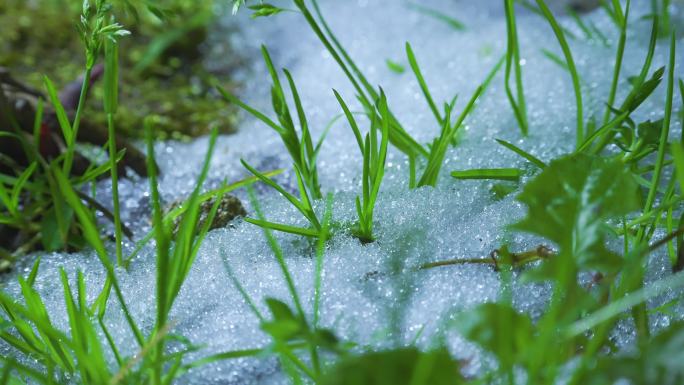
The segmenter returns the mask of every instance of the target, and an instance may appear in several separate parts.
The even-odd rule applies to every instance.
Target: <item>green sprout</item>
[[[389,136],[389,124],[390,120],[386,96],[381,89],[377,108],[380,120],[372,118],[370,129],[363,140],[359,127],[347,105],[337,91],[333,91],[347,118],[363,157],[362,186],[362,196],[356,198],[356,206],[358,217],[358,222],[352,233],[364,243],[374,242],[373,229],[373,214],[384,172]],[[376,125],[381,125],[381,135],[379,145]]]

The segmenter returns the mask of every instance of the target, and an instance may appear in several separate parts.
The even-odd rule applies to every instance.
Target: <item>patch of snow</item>
[[[542,243],[541,239],[509,232],[505,227],[523,217],[525,210],[511,195],[498,202],[491,197],[489,182],[453,180],[449,171],[481,167],[526,167],[525,161],[496,143],[495,138],[510,141],[545,161],[572,150],[574,143],[575,105],[569,74],[542,54],[542,48],[559,53],[558,44],[544,19],[520,10],[518,20],[525,91],[529,109],[530,136],[522,140],[503,88],[503,71],[498,74],[466,122],[462,144],[448,151],[437,188],[408,189],[408,163],[402,154],[390,148],[387,170],[376,209],[377,242],[365,246],[345,232],[337,232],[326,247],[320,325],[333,328],[341,338],[374,347],[408,343],[418,336],[418,345],[427,347],[443,333],[453,356],[469,360],[468,370],[476,372],[492,364],[480,350],[445,328],[447,320],[459,311],[498,298],[503,284],[492,267],[475,265],[450,266],[417,272],[410,269],[426,262],[457,258],[484,257],[507,241],[516,250],[529,250]],[[391,107],[408,132],[424,144],[440,131],[408,66],[403,45],[410,41],[435,100],[439,103],[459,94],[458,111],[505,52],[506,28],[500,1],[431,0],[424,4],[443,10],[466,23],[467,31],[455,31],[440,22],[407,8],[403,1],[325,1],[322,10],[344,46],[373,83],[384,86]],[[176,322],[173,332],[205,347],[191,358],[232,350],[265,346],[270,340],[259,330],[258,321],[233,286],[224,264],[228,264],[241,284],[265,312],[264,297],[272,296],[289,302],[285,282],[260,228],[240,220],[230,227],[209,233],[170,316]],[[296,82],[315,138],[341,110],[332,93],[333,87],[358,111],[353,90],[344,75],[298,14],[288,13],[250,21],[244,11],[238,18],[226,16],[210,39],[230,42],[254,56],[253,64],[240,75],[244,81],[243,99],[270,115],[270,77],[258,55],[259,44],[267,44],[277,67],[288,67]],[[205,189],[248,176],[238,161],[241,157],[260,170],[290,168],[290,160],[276,132],[247,115],[236,134],[219,138]],[[354,198],[361,188],[361,155],[347,122],[341,119],[333,126],[321,152],[318,164],[323,191],[334,193],[333,221],[346,224],[355,220]],[[601,118],[611,79],[617,37],[615,27],[601,10],[586,15],[608,36],[610,47],[583,38],[569,41],[583,81],[586,115]],[[93,253],[45,254],[36,284],[56,325],[68,329],[58,269],[63,267],[71,277],[83,270],[92,300],[105,280],[105,273]],[[186,197],[194,186],[208,143],[207,137],[188,143],[166,142],[155,145],[161,171],[160,188],[165,203]],[[178,383],[197,384],[238,384],[287,383],[275,359],[249,359],[225,361],[190,371]],[[155,262],[153,246],[148,246],[134,262],[129,272],[117,271],[134,320],[147,332],[154,326]],[[313,308],[314,247],[302,238],[277,233],[305,309]],[[145,179],[122,180],[120,190],[125,222],[140,236],[149,229],[149,188]],[[646,2],[634,2],[622,78],[639,72],[648,40],[650,22],[638,19],[648,11]],[[269,220],[304,226],[303,218],[273,190],[259,187],[259,201]],[[549,287],[515,282],[512,286],[515,306],[538,317],[549,297]],[[105,319],[124,356],[136,353],[136,345],[114,298]],[[656,118],[662,114],[663,87],[636,113],[637,119]],[[649,280],[666,275],[667,258],[663,251],[653,259]],[[398,75],[386,67],[385,58],[405,65],[408,71]],[[654,58],[653,69],[667,63],[667,52],[660,46]],[[631,328],[627,325],[614,336],[619,342],[629,343]],[[20,289],[13,278],[2,289],[19,298]],[[292,188],[296,186],[291,171],[276,179]],[[220,62],[222,49],[209,48],[210,61]],[[100,196],[106,203],[109,190],[108,181],[99,185]],[[617,100],[622,100],[628,88],[624,79]],[[560,21],[581,36],[569,18]],[[249,211],[253,212],[243,192],[238,194]],[[683,55],[679,55],[676,73],[681,73]],[[397,264],[405,272],[391,274]],[[673,120],[673,136],[680,133]],[[666,315],[655,322],[668,323]],[[27,274],[28,264],[17,273]],[[681,38],[677,50],[684,52]],[[0,344],[2,355],[9,350]]]

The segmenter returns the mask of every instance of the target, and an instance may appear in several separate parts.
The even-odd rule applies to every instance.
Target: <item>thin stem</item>
[[[620,29],[620,35],[618,43],[611,87],[607,104],[602,123],[602,125],[606,125],[611,117],[611,108],[614,104],[620,75],[626,41],[626,32],[628,20],[630,4],[630,0],[627,0],[623,22],[623,23]]]
[[[69,176],[71,171],[75,149],[75,144],[80,124],[82,111],[85,104],[86,97],[89,89],[92,66],[86,67],[78,103],[72,126],[72,133],[70,143],[67,143],[67,147],[63,167],[63,171],[65,175]]]
[[[114,119],[113,114],[109,113],[107,115],[109,142],[108,140],[110,167],[112,188],[113,210],[115,233],[115,243],[117,266],[123,266],[122,243],[122,226],[120,212],[120,204],[118,186],[118,171],[116,159],[116,144]]]

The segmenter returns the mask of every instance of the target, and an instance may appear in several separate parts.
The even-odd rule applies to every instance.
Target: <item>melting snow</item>
[[[340,337],[373,347],[412,341],[418,335],[418,345],[427,347],[443,334],[454,357],[469,359],[468,371],[475,372],[492,364],[480,351],[444,326],[460,310],[497,298],[502,287],[498,274],[489,266],[463,265],[399,274],[387,274],[395,262],[406,268],[443,259],[484,257],[507,241],[516,250],[534,249],[542,240],[508,232],[505,226],[521,218],[525,209],[511,195],[498,202],[491,197],[489,182],[452,180],[448,171],[480,167],[525,167],[524,161],[495,142],[496,137],[515,143],[545,161],[571,150],[574,144],[575,106],[569,74],[542,55],[541,48],[559,53],[558,44],[544,19],[519,11],[518,24],[531,135],[522,141],[503,87],[503,72],[498,74],[466,123],[461,145],[448,151],[438,187],[407,190],[407,160],[392,148],[376,212],[377,242],[365,246],[345,232],[337,232],[326,247],[320,324],[333,328]],[[387,68],[385,58],[408,66],[404,50],[405,41],[410,41],[436,101],[441,102],[459,94],[458,111],[505,51],[506,27],[500,1],[467,1],[433,0],[425,3],[465,22],[467,31],[455,31],[440,22],[407,8],[403,1],[325,1],[321,8],[341,41],[372,82],[383,86],[395,115],[419,142],[430,141],[439,130],[410,71],[398,75]],[[230,227],[210,232],[171,314],[176,332],[205,347],[194,358],[217,352],[264,346],[269,340],[259,329],[257,320],[232,284],[223,263],[227,263],[250,295],[263,307],[264,296],[288,299],[286,287],[274,257],[258,227],[239,220]],[[299,89],[315,138],[341,110],[331,91],[335,87],[350,104],[356,99],[348,81],[299,15],[287,12],[271,18],[251,20],[245,15],[224,18],[210,40],[226,43],[254,58],[250,67],[239,74],[245,84],[241,97],[266,112],[270,112],[270,79],[257,53],[260,43],[268,45],[277,67],[290,68]],[[247,176],[238,159],[243,158],[261,170],[289,167],[289,158],[276,132],[247,116],[236,134],[219,138],[206,188],[216,187],[223,179],[234,180]],[[354,197],[360,191],[361,156],[347,122],[339,119],[324,142],[318,166],[323,190],[334,192],[334,221],[349,223],[355,219]],[[588,116],[601,114],[609,90],[616,42],[615,27],[603,11],[586,14],[607,36],[611,46],[583,39],[570,41],[583,83]],[[73,278],[77,269],[85,271],[91,299],[98,293],[106,275],[93,253],[44,255],[37,286],[56,324],[68,328],[58,269],[63,266]],[[162,175],[160,189],[167,203],[185,197],[192,189],[207,146],[206,137],[190,143],[165,142],[156,145]],[[286,383],[275,359],[240,359],[211,365],[190,372],[178,383],[199,384]],[[150,246],[133,262],[130,272],[117,272],[133,315],[145,331],[154,324],[154,252]],[[312,245],[292,235],[277,234],[306,309],[312,309],[314,254]],[[120,182],[125,221],[140,235],[149,228],[148,181],[135,179]],[[646,2],[634,2],[623,74],[638,73],[648,41],[650,22],[637,19],[647,12]],[[259,200],[269,220],[304,225],[303,219],[274,191],[259,187]],[[514,303],[519,309],[539,316],[548,297],[548,286],[513,283]],[[124,354],[134,354],[136,346],[114,299],[105,319]],[[639,112],[639,118],[656,118],[662,114],[663,86]],[[666,256],[659,254],[651,262],[651,280],[666,274]],[[220,67],[226,51],[221,45],[207,47],[210,65]],[[658,48],[652,69],[665,64],[667,52]],[[624,344],[630,341],[631,330],[628,324],[615,337]],[[20,296],[14,278],[6,280],[4,291]],[[294,187],[291,171],[278,180]],[[561,19],[568,28],[582,36],[570,19]],[[103,182],[100,196],[107,196],[108,186]],[[618,101],[628,88],[622,83]],[[251,212],[243,193],[238,194]],[[667,324],[667,317],[654,321]]]

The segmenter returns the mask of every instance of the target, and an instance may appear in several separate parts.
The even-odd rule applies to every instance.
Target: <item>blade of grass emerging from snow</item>
[[[302,181],[302,177],[298,168],[294,165],[295,172],[297,179],[300,194],[300,198],[298,198],[288,192],[274,181],[252,167],[241,159],[242,165],[263,182],[273,188],[285,198],[308,220],[312,227],[312,229],[303,228],[289,225],[275,223],[267,221],[262,218],[257,219],[245,218],[245,221],[262,227],[291,233],[309,237],[317,237],[321,235],[321,226],[312,204],[312,202]]]
[[[523,88],[521,62],[515,17],[514,0],[504,0],[504,5],[507,27],[507,49],[506,56],[505,85],[506,93],[523,136],[527,136],[529,127],[527,117],[527,110]],[[513,68],[514,69],[516,88],[516,96],[514,96],[510,86],[510,75]]]
[[[326,48],[341,68],[354,87],[361,102],[365,105],[373,105],[380,98],[377,92],[338,40],[328,25],[320,10],[317,0],[312,0],[312,2],[318,21],[309,10],[304,0],[293,0],[296,5],[316,35]],[[428,156],[428,152],[425,148],[409,135],[390,111],[391,118],[390,123],[390,143],[409,157]]]
[[[428,185],[433,187],[436,185],[446,152],[450,144],[466,118],[473,110],[476,102],[484,90],[481,84],[475,91],[455,123],[451,125],[450,120],[451,112],[453,108],[453,103],[448,105],[445,109],[444,125],[440,136],[434,140],[431,147],[427,165],[425,170],[417,185],[418,187]]]
[[[245,110],[275,130],[280,136],[293,162],[299,170],[303,179],[306,188],[314,199],[321,199],[322,195],[320,189],[316,164],[316,158],[320,144],[315,147],[311,137],[307,119],[294,81],[291,75],[287,70],[283,70],[288,82],[295,106],[300,128],[300,133],[297,132],[291,111],[286,100],[285,93],[274,65],[266,47],[261,47],[263,57],[272,80],[271,95],[273,111],[277,116],[279,124],[271,120],[264,114],[249,106],[219,87],[219,91],[225,100],[237,105]],[[317,143],[321,143],[325,135],[324,133]]]
[[[324,235],[318,239],[316,250],[316,263],[314,277],[314,291],[313,314],[312,324],[314,328],[318,327],[320,315],[320,304],[321,290],[323,275],[323,261],[325,253],[325,240],[329,237],[328,235],[330,228],[330,224],[332,215],[333,197],[331,193],[328,193],[326,200],[326,208],[322,225],[322,231]]]
[[[411,46],[409,42],[406,42],[405,47],[408,60],[412,70],[418,82],[422,92],[429,106],[439,125],[442,126],[444,123],[443,118],[440,113],[432,97],[426,82],[423,76],[414,54]]]
[[[579,147],[584,141],[584,130],[583,109],[582,96],[580,84],[580,78],[576,68],[573,56],[562,29],[548,7],[543,0],[536,0],[537,4],[543,15],[546,18],[554,32],[564,54],[566,63],[571,74],[573,87],[575,95],[577,112],[576,119],[576,147]]]
[[[347,105],[337,91],[334,91],[336,97],[343,110],[351,128],[363,157],[362,180],[362,192],[361,197],[357,196],[356,203],[358,222],[352,233],[364,243],[372,242],[374,240],[373,233],[373,213],[380,187],[383,178],[389,138],[389,126],[391,118],[389,114],[386,96],[381,89],[379,103],[375,108],[380,116],[373,112],[369,131],[363,140],[357,124]],[[376,125],[380,125],[381,136],[379,149]],[[411,49],[407,44],[407,49]]]

